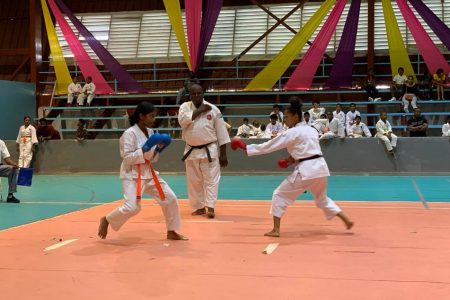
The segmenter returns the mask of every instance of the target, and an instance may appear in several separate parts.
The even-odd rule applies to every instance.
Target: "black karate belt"
[[[323,157],[322,155],[315,155],[310,157],[304,158],[297,160],[298,163],[300,163],[304,161],[311,160]]]
[[[194,149],[200,149],[205,148],[207,154],[208,160],[211,164],[212,160],[209,149],[208,150],[208,145],[212,144],[213,142],[212,143],[204,144],[205,145],[193,146],[189,145],[187,146],[191,147],[186,154],[182,157],[182,161],[184,162]]]

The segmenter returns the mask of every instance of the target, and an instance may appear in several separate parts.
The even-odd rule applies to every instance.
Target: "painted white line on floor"
[[[45,248],[44,251],[49,251],[54,250],[69,244],[74,242],[78,240],[79,239],[70,239],[72,240],[68,240],[60,242]]]
[[[276,250],[279,245],[279,243],[270,243],[272,244],[268,244],[268,245],[262,252],[263,254],[267,254],[267,255],[271,254]]]

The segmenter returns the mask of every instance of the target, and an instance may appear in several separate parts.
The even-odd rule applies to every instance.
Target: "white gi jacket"
[[[348,127],[351,127],[354,123],[354,119],[355,121],[356,116],[360,116],[360,112],[356,110],[354,111],[356,112],[348,111],[346,115],[346,120]]]
[[[37,136],[36,134],[36,130],[34,126],[30,125],[29,126],[25,128],[25,125],[21,125],[23,126],[20,126],[18,135],[16,141],[16,143],[20,144],[24,144],[31,141],[31,144],[37,144],[38,142]]]
[[[212,159],[220,157],[218,149],[220,146],[230,142],[230,139],[220,110],[214,105],[204,100],[203,99],[203,104],[207,104],[213,108],[209,111],[202,114],[192,121],[192,115],[196,108],[192,101],[186,102],[180,106],[178,118],[182,131],[182,137],[186,144],[184,154],[185,154],[192,148],[189,146],[198,146],[210,144],[207,146]],[[186,159],[187,160],[202,159],[207,158],[207,151],[203,148],[201,149],[194,149]]]
[[[376,126],[377,134],[384,135],[390,132],[392,132],[392,128],[388,120],[387,122],[387,119],[385,124],[381,119],[376,123]]]
[[[337,111],[334,111],[333,114],[334,118],[338,119],[341,124],[345,126],[346,122],[346,114],[342,111],[341,110],[338,114]]]
[[[88,84],[86,83],[83,87],[82,92],[87,94],[88,95],[94,95],[95,93],[96,87],[94,83],[92,82]]]
[[[445,123],[442,127],[442,136],[450,136],[450,125],[449,123]]]
[[[78,93],[78,94],[82,92],[83,90],[80,84],[78,83],[76,84],[72,82],[73,83],[69,84],[68,89],[68,93],[71,94]]]
[[[321,115],[325,113],[325,108],[319,107],[317,110],[317,111],[313,108],[312,108],[308,111],[310,114],[310,118],[312,121],[313,122],[317,119],[319,119]]]
[[[350,132],[347,134],[351,135],[358,136],[363,136],[363,134],[367,137],[372,137],[372,135],[365,123],[360,122],[360,125],[354,124],[350,127]]]
[[[127,129],[122,135],[120,139],[120,154],[123,159],[120,170],[120,179],[138,179],[138,165],[141,165],[141,179],[153,179],[152,175],[148,166],[145,162],[142,147],[148,139],[136,123],[135,125]],[[159,158],[159,153],[154,151],[156,147],[156,144],[150,151],[153,155],[152,163],[157,162]],[[147,128],[149,138],[153,133],[153,129]]]
[[[271,140],[262,144],[252,144],[247,146],[247,152],[248,156],[267,154],[279,150],[286,148],[290,155],[292,157],[296,160],[311,157],[315,155],[322,155],[318,134],[314,128],[297,124],[296,126],[285,131],[278,136]],[[303,180],[307,180],[321,177],[325,177],[330,175],[325,159],[322,157],[297,163],[293,172],[288,178],[289,181],[293,183],[297,175],[300,175]]]

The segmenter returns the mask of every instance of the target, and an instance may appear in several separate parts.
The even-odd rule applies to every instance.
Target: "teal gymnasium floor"
[[[85,175],[73,176],[51,175],[40,175],[33,177],[33,187],[20,187],[16,196],[22,201],[21,205],[0,203],[0,230],[44,219],[121,199],[121,186],[119,177],[115,175]],[[427,207],[427,202],[450,202],[450,176],[332,176],[329,180],[329,188],[328,193],[331,198],[338,201],[382,201],[395,202],[399,201],[422,202],[423,206]],[[270,200],[273,190],[286,176],[222,176],[219,192],[219,199],[258,200]],[[185,176],[162,176],[170,185],[180,199],[187,199]],[[3,200],[5,201],[7,189],[7,178],[2,178],[3,192]],[[312,195],[306,194],[301,196],[301,200],[310,200]]]

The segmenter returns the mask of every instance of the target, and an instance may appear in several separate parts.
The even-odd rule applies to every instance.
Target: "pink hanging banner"
[[[404,18],[407,25],[413,36],[417,46],[431,74],[435,73],[437,69],[442,68],[447,75],[450,71],[450,67],[446,59],[440,52],[425,30],[420,22],[414,14],[411,9],[407,4],[406,0],[397,0],[398,6]]]
[[[197,70],[197,59],[200,42],[201,17],[202,15],[202,0],[185,0],[186,27],[187,27],[188,42],[190,57],[191,67],[192,65],[192,70]]]
[[[346,4],[346,0],[338,0],[319,33],[312,44],[288,81],[285,86],[285,90],[306,90],[310,88],[316,71],[325,52],[331,38],[335,30]]]
[[[96,86],[96,94],[113,94],[114,92],[99,71],[96,66],[87,53],[72,30],[57,6],[53,0],[47,0],[56,20],[57,21],[70,48],[80,68],[82,73],[85,78],[89,76],[92,77],[92,81]]]

